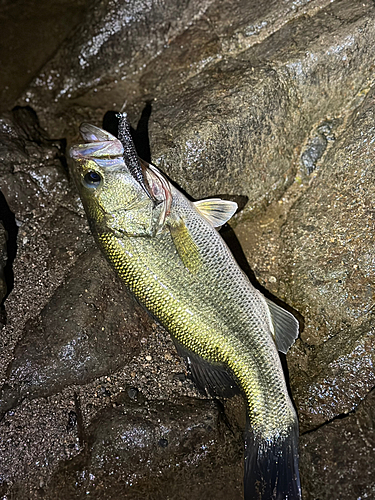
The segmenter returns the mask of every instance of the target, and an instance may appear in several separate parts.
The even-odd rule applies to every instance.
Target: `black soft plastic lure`
[[[130,127],[127,117],[127,113],[123,112],[116,115],[119,121],[118,128],[118,137],[123,147],[123,156],[125,164],[131,174],[143,189],[149,197],[152,200],[156,201],[149,186],[145,176],[145,169],[138,156],[131,136]]]

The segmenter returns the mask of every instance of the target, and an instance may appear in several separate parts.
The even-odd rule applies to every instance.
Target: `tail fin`
[[[290,433],[284,437],[278,437],[273,440],[263,440],[255,436],[248,426],[246,431],[245,440],[245,465],[244,478],[245,500],[301,500],[301,491],[298,464],[298,422],[290,429]]]

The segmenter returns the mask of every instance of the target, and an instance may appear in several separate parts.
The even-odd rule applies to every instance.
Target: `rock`
[[[74,393],[71,389],[68,393],[56,395],[51,398],[44,398],[29,400],[25,398],[21,405],[5,415],[0,422],[0,451],[2,458],[0,469],[1,473],[0,492],[2,496],[20,498],[40,498],[40,486],[57,466],[59,461],[74,457],[81,450],[77,428],[67,431],[68,414],[76,409]]]
[[[249,47],[259,43],[289,21],[302,15],[312,13],[330,2],[326,0],[302,0],[297,6],[294,2],[263,4],[255,1],[217,2],[210,0],[203,2],[182,0],[160,4],[153,2],[142,3],[137,1],[127,2],[109,0],[92,2],[86,18],[81,25],[63,44],[52,60],[48,62],[23,96],[22,102],[31,105],[42,119],[43,126],[47,126],[58,136],[73,133],[66,127],[68,121],[72,125],[72,113],[75,120],[81,120],[93,112],[98,117],[103,116],[103,110],[121,107],[125,100],[130,105],[140,99],[144,103],[145,96],[158,97],[160,84],[170,89],[170,83],[177,85],[202,71],[206,67],[228,55],[236,56]],[[94,112],[99,102],[101,109]]]
[[[13,353],[14,360],[7,369],[8,375],[6,387],[2,392],[0,407],[2,413],[12,408],[26,397],[46,396],[61,391],[64,387],[74,384],[82,384],[104,375],[109,375],[122,366],[129,364],[130,360],[140,354],[140,340],[144,331],[151,330],[151,320],[134,302],[118,283],[97,249],[91,249],[80,257],[70,271],[64,284],[59,287],[38,316],[25,324],[25,334]]]
[[[44,492],[46,498],[61,498],[63,494],[73,499],[85,498],[89,495],[98,498],[114,499],[119,497],[132,499],[151,498],[156,500],[169,498],[196,499],[204,497],[210,499],[242,499],[242,468],[239,463],[242,456],[241,434],[234,442],[229,430],[219,417],[214,402],[200,400],[179,400],[175,403],[163,402],[130,401],[125,397],[126,401],[102,412],[85,432],[86,449],[72,460],[62,463]],[[181,489],[182,484],[189,485],[189,489]]]
[[[249,198],[249,210],[254,210],[278,198],[293,181],[302,145],[317,124],[326,120],[328,109],[330,116],[339,116],[345,107],[350,106],[357,92],[362,91],[373,77],[368,47],[373,43],[375,32],[374,23],[369,22],[375,15],[373,6],[363,4],[354,6],[351,1],[338,4],[332,3],[312,15],[296,17],[261,43],[241,52],[241,57],[229,55],[201,70],[199,74],[173,87],[170,78],[167,86],[162,84],[152,115],[150,131],[153,160],[195,198],[208,197],[219,193],[243,195]]]
[[[3,22],[2,38],[7,41],[0,46],[0,57],[3,67],[7,67],[7,71],[2,71],[0,77],[0,111],[3,112],[14,105],[14,101],[25,89],[32,79],[37,75],[41,68],[53,55],[66,37],[78,24],[89,4],[86,0],[61,0],[57,2],[47,0],[42,2],[31,0],[22,4],[22,10],[19,5],[9,0],[3,0],[1,7],[1,14]]]
[[[22,98],[38,112],[45,133],[31,108],[18,108],[0,120],[0,187],[19,225],[17,254],[13,264],[14,286],[5,303],[6,324],[1,333],[0,360],[5,415],[0,423],[2,494],[19,499],[63,496],[66,483],[70,497],[93,496],[141,498],[203,498],[241,498],[242,453],[238,453],[240,436],[236,422],[243,409],[233,413],[226,402],[225,414],[234,434],[230,437],[221,419],[222,409],[196,392],[169,338],[127,297],[96,250],[74,188],[70,183],[64,155],[65,141],[75,141],[80,120],[100,124],[106,111],[120,108],[126,99],[126,108],[134,126],[146,101],[153,100],[149,125],[152,157],[172,178],[196,198],[224,194],[250,200],[247,208],[234,221],[236,232],[251,268],[265,292],[286,302],[301,321],[302,335],[287,357],[291,384],[302,429],[301,472],[305,498],[356,498],[373,495],[373,480],[365,479],[371,463],[371,437],[362,429],[371,427],[374,350],[373,305],[373,217],[371,206],[374,128],[373,124],[374,2],[316,0],[296,2],[214,2],[147,3],[111,1],[93,3],[84,23],[65,41]],[[233,248],[240,261],[243,256],[238,240]],[[209,430],[207,415],[211,415],[213,431]]]
[[[83,65],[86,75],[96,74],[95,84],[82,75],[79,85],[69,76],[69,89],[57,81],[55,90],[47,90],[44,81],[35,82],[27,98],[44,117],[46,94],[52,96],[48,113],[55,113],[61,125],[57,133],[71,136],[83,119],[100,120],[106,110],[122,106],[125,98],[119,99],[119,95],[127,96],[127,108],[134,120],[146,101],[154,99],[150,131],[153,160],[176,182],[197,199],[215,194],[241,195],[249,197],[249,210],[259,209],[270,201],[277,199],[293,180],[302,146],[318,123],[326,121],[328,109],[331,116],[339,116],[368,85],[372,77],[371,65],[374,39],[374,8],[371,3],[354,4],[348,0],[342,3],[322,2],[302,3],[298,9],[288,4],[282,8],[277,4],[251,8],[239,2],[236,6],[213,2],[202,7],[203,15],[193,19],[189,29],[182,28],[192,11],[183,9],[167,47],[157,52],[153,45],[148,52],[131,52],[127,44],[116,44],[116,37],[127,37],[152,11],[142,11],[123,33],[120,28],[113,37],[100,36],[102,58],[88,59]],[[72,75],[72,69],[67,64],[78,66],[78,62],[89,49],[80,40],[74,42],[74,58],[58,57],[53,61],[59,69],[45,68],[45,78],[55,82],[54,73]],[[85,36],[108,32],[106,15],[101,15],[97,28],[88,18]],[[123,50],[122,59],[130,62],[122,68],[118,68],[118,50]],[[142,69],[136,75],[130,75],[133,63]],[[117,19],[126,13],[118,11],[110,14]],[[70,98],[62,99],[64,92],[72,94]],[[131,45],[141,40],[133,36]],[[105,86],[105,78],[114,82]],[[230,15],[222,15],[229,9]],[[161,29],[158,36],[166,32]]]
[[[51,140],[46,132],[40,127],[37,115],[30,107],[15,107],[11,114],[5,115],[0,119],[0,153],[2,160],[0,167],[1,182],[0,187],[12,212],[16,214],[18,221],[25,221],[33,218],[37,219],[47,212],[49,207],[53,208],[53,201],[57,202],[62,200],[66,194],[68,185],[65,155],[65,141]]]
[[[303,487],[305,500],[313,500],[317,498],[321,500],[349,500],[363,498],[373,498],[375,493],[375,483],[373,475],[373,465],[375,458],[374,426],[375,418],[375,393],[373,389],[354,413],[323,426],[314,432],[304,435],[301,439],[302,458],[301,463],[301,469],[304,479]]]
[[[12,243],[13,253],[14,288],[8,290],[9,296],[5,304],[7,323],[1,334],[0,365],[0,375],[4,381],[5,370],[11,359],[14,347],[23,334],[23,329],[26,322],[41,310],[60,283],[63,277],[90,240],[87,227],[77,208],[77,203],[68,191],[69,187],[64,152],[64,141],[50,140],[47,135],[40,127],[36,114],[29,108],[15,108],[12,114],[6,115],[0,120],[0,153],[3,160],[0,164],[0,189],[4,196],[9,221],[13,219],[7,234],[12,230],[8,244]]]
[[[375,93],[371,91],[361,106],[355,112],[344,132],[336,141],[325,157],[315,178],[305,193],[290,211],[287,224],[282,234],[285,247],[293,249],[288,260],[289,271],[293,281],[293,302],[311,321],[306,322],[303,337],[307,343],[314,344],[316,339],[322,342],[345,330],[358,330],[370,320],[373,303],[372,282],[374,271],[371,259],[373,243],[373,222],[371,192],[373,182],[372,165],[375,159],[374,149],[371,145],[375,139],[373,123],[374,115]]]
[[[371,258],[373,245],[373,218],[371,200],[373,185],[372,166],[375,160],[373,144],[375,139],[373,123],[375,106],[375,92],[371,90],[360,106],[345,118],[345,126],[338,129],[336,138],[318,162],[318,167],[307,177],[302,152],[301,159],[301,174],[279,202],[273,204],[259,220],[239,226],[237,234],[244,246],[246,255],[260,282],[278,297],[286,301],[303,318],[301,338],[289,357],[293,393],[298,408],[302,430],[312,429],[337,416],[352,411],[366,396],[375,383],[373,370],[374,356],[374,334],[372,316],[374,301],[372,290],[374,270]],[[257,235],[258,241],[248,243],[248,234]]]
[[[346,413],[354,408],[375,384],[375,378],[373,370],[374,356],[374,334],[372,316],[374,298],[372,289],[375,276],[375,271],[371,257],[374,245],[372,199],[372,191],[375,187],[371,168],[375,161],[375,153],[372,145],[375,140],[375,130],[373,124],[375,112],[375,93],[371,91],[361,106],[355,113],[349,125],[327,154],[314,181],[289,214],[288,221],[281,234],[286,248],[294,248],[287,259],[287,269],[293,281],[286,284],[292,303],[305,317],[305,328],[301,337],[304,343],[317,346],[311,351],[310,369],[305,384],[299,379],[296,394],[297,399],[302,398],[301,413],[310,426],[318,425],[340,413]]]
[[[40,115],[43,108],[46,112],[45,116],[51,116],[52,109],[61,113],[60,102],[62,102],[62,108],[66,107],[66,100],[72,102],[86,95],[89,90],[95,94],[99,85],[106,85],[128,78],[130,82],[135,78],[139,70],[166,47],[179,33],[187,28],[197,14],[202,15],[210,1],[201,2],[182,0],[159,3],[151,1],[147,2],[108,0],[104,2],[98,0],[90,3],[86,18],[72,36],[67,39],[56,54],[45,66],[26,92],[23,101],[30,104]],[[123,94],[119,99],[127,99]],[[56,128],[57,124],[51,123]]]
[[[0,221],[0,302],[1,304],[7,292],[7,287],[4,273],[4,269],[6,265],[7,259],[6,242],[7,244],[7,236],[6,232],[2,223]],[[1,311],[0,314],[1,316]]]

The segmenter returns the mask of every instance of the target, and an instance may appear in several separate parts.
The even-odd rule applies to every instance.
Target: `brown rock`
[[[301,472],[304,478],[303,491],[305,500],[349,500],[363,498],[373,498],[375,493],[375,483],[373,473],[373,465],[375,458],[374,426],[375,418],[375,394],[373,389],[366,398],[353,413],[341,419],[336,420],[311,433],[304,435],[301,439],[302,458],[301,463]]]

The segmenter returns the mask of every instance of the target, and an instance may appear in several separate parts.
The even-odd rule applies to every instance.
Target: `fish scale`
[[[102,141],[104,133],[85,124],[85,134],[91,138],[98,134],[96,149],[90,144],[85,154],[84,144],[71,149],[71,155],[75,160],[73,172],[95,239],[111,265],[133,294],[171,334],[179,348],[184,349],[195,377],[208,377],[206,387],[212,387],[212,379],[226,384],[228,379],[221,374],[224,369],[233,376],[244,395],[247,403],[247,427],[245,431],[245,500],[300,500],[297,442],[298,432],[297,417],[288,393],[275,339],[289,347],[298,332],[296,320],[287,312],[268,302],[253,286],[238,265],[227,246],[214,226],[221,217],[220,208],[227,212],[229,202],[215,199],[204,203],[201,211],[198,204],[192,202],[168,182],[157,169],[142,162],[147,181],[147,188],[153,189],[153,196],[147,196],[144,184],[139,183],[123,157],[113,155],[107,159],[108,152],[121,150],[114,137]],[[285,341],[282,330],[295,329]],[[210,205],[215,213],[210,219]]]

